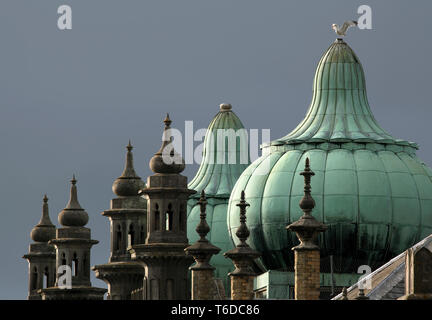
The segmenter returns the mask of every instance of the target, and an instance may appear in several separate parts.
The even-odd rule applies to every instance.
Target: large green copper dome
[[[329,257],[333,255],[335,272],[356,272],[358,267],[365,264],[375,268],[428,235],[432,233],[432,171],[416,157],[417,144],[393,138],[380,127],[372,115],[367,99],[365,80],[363,69],[356,55],[344,41],[337,39],[321,58],[315,74],[312,101],[305,119],[289,135],[263,146],[263,155],[249,166],[238,179],[230,198],[227,221],[231,238],[236,243],[235,231],[238,226],[238,209],[235,205],[239,200],[241,191],[245,190],[247,200],[250,204],[247,215],[247,223],[251,233],[249,241],[251,246],[263,254],[262,261],[267,269],[292,269],[293,257],[291,248],[299,242],[294,233],[288,232],[284,227],[301,217],[299,202],[303,194],[303,177],[299,175],[303,168],[306,157],[310,157],[311,169],[316,173],[312,180],[312,194],[317,204],[312,214],[329,227],[319,238],[322,257],[321,265],[324,272],[329,268]]]
[[[203,145],[202,161],[196,175],[191,181],[187,187],[198,192],[188,200],[187,234],[190,244],[196,241],[200,238],[195,230],[200,220],[200,208],[197,202],[199,198],[201,191],[204,190],[207,198],[207,221],[211,229],[207,237],[210,242],[221,249],[220,253],[212,257],[211,263],[216,269],[215,273],[216,277],[226,280],[228,272],[232,271],[234,267],[230,259],[226,259],[223,255],[223,253],[233,248],[231,240],[228,233],[226,216],[229,197],[234,186],[238,178],[250,163],[248,153],[245,163],[242,163],[242,158],[240,152],[240,135],[245,134],[243,124],[232,110],[231,105],[227,104],[221,104],[220,110],[212,120],[206,132]],[[225,150],[218,149],[218,142],[217,133],[219,129],[224,130],[235,130],[231,132],[239,133],[239,137],[235,140],[235,148],[228,149],[229,144],[226,140]],[[218,154],[223,151],[225,151],[225,164],[220,163],[217,158]],[[235,163],[229,163],[230,154],[235,155]]]

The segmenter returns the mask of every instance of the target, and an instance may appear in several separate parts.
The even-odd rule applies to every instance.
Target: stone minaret
[[[163,142],[161,148],[150,160],[150,168],[155,174],[147,178],[147,187],[141,192],[147,198],[147,235],[145,244],[133,245],[130,251],[133,259],[142,263],[145,267],[145,279],[146,283],[143,298],[148,300],[189,299],[187,280],[188,268],[193,262],[193,258],[185,254],[184,249],[189,246],[186,232],[187,218],[186,207],[189,196],[196,192],[187,188],[187,177],[180,174],[185,168],[184,160],[173,148],[170,130],[171,121],[168,115],[164,121],[165,125]]]
[[[224,256],[232,260],[235,266],[235,270],[228,275],[231,277],[231,300],[249,300],[253,299],[253,281],[256,274],[253,269],[253,261],[262,255],[251,248],[246,242],[247,239],[250,233],[246,223],[246,209],[249,205],[245,200],[245,194],[243,190],[241,193],[241,200],[237,205],[240,209],[240,225],[236,232],[236,236],[239,238],[240,242],[235,248],[225,253]]]
[[[97,278],[104,280],[108,286],[108,299],[113,300],[130,300],[132,291],[143,287],[144,270],[143,266],[139,263],[131,261],[130,253],[126,249],[135,244],[144,243],[146,235],[146,201],[137,193],[144,187],[144,183],[134,170],[133,162],[132,145],[128,142],[125,167],[121,176],[114,181],[112,189],[117,198],[111,199],[111,208],[101,213],[110,219],[110,229],[111,249],[109,263],[101,265],[97,265],[92,268],[95,272]]]
[[[69,266],[71,272],[72,288],[62,288],[63,273],[57,273],[55,285],[56,286],[40,290],[43,300],[102,300],[105,293],[106,289],[92,287],[90,280],[90,248],[99,241],[95,240],[91,240],[91,230],[85,227],[89,218],[87,213],[78,202],[76,182],[75,175],[71,181],[70,199],[65,209],[60,212],[58,218],[59,222],[63,227],[57,229],[56,238],[48,242],[56,247],[56,268],[58,271],[60,266]]]
[[[56,273],[56,257],[54,245],[47,244],[51,239],[55,238],[56,229],[50,220],[48,208],[48,199],[46,194],[43,199],[42,217],[37,225],[32,230],[30,235],[34,243],[30,244],[29,249],[29,253],[22,257],[29,261],[29,279],[28,300],[39,300],[42,298],[38,291],[40,289],[53,286],[55,281]]]
[[[311,211],[315,206],[315,202],[311,195],[311,177],[315,174],[310,170],[309,159],[307,157],[304,171],[300,173],[304,178],[304,195],[299,204],[304,213],[297,221],[287,226],[288,230],[295,232],[301,244],[291,249],[294,250],[295,288],[295,300],[318,300],[320,293],[320,249],[316,243],[318,233],[325,231],[327,227],[323,224],[319,222],[312,216]]]
[[[185,249],[185,252],[190,255],[195,259],[196,264],[190,268],[192,272],[192,300],[212,300],[216,298],[217,294],[217,288],[215,283],[214,274],[215,268],[209,264],[209,262],[212,256],[219,253],[220,249],[209,242],[206,237],[210,230],[206,220],[206,207],[207,203],[204,190],[202,190],[200,199],[199,199],[198,203],[200,207],[200,221],[195,231],[199,234],[200,238],[199,240],[189,247]]]

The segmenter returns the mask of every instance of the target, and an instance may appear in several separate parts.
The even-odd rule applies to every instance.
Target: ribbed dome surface
[[[222,104],[219,111],[210,123],[205,136],[203,144],[203,152],[202,161],[196,175],[189,184],[188,188],[198,191],[188,200],[188,238],[190,243],[197,241],[199,237],[195,230],[200,220],[200,208],[197,204],[201,191],[204,190],[207,198],[207,222],[211,228],[207,238],[211,243],[221,249],[220,253],[212,258],[211,263],[216,269],[216,277],[226,279],[226,274],[234,269],[230,260],[223,257],[223,253],[233,248],[228,232],[226,216],[229,197],[234,186],[238,178],[244,170],[250,163],[248,154],[244,164],[241,163],[240,146],[240,140],[236,139],[236,146],[235,150],[228,150],[228,142],[225,146],[225,164],[218,163],[217,157],[221,150],[218,150],[217,141],[217,129],[232,129],[236,131],[244,128],[240,120],[232,110],[230,105],[226,104]],[[228,163],[230,153],[234,153],[236,162],[231,164]],[[212,134],[214,138],[211,139]]]
[[[233,189],[228,208],[228,226],[232,239],[236,243],[235,231],[238,226],[238,208],[234,205],[239,201],[241,191],[245,190],[247,200],[250,204],[247,222],[251,232],[249,242],[253,248],[263,253],[262,261],[267,269],[291,269],[293,264],[292,247],[299,243],[295,234],[286,230],[285,226],[297,220],[301,215],[299,202],[303,194],[303,177],[299,176],[307,156],[311,161],[311,169],[316,173],[311,182],[313,198],[317,204],[312,214],[329,227],[321,236],[319,245],[322,249],[322,270],[329,271],[329,256],[333,254],[336,272],[356,272],[359,266],[365,264],[375,268],[428,235],[432,233],[432,171],[417,159],[415,153],[417,146],[413,143],[395,139],[380,128],[370,111],[367,99],[363,69],[352,49],[343,41],[337,40],[324,54],[318,65],[314,82],[313,98],[306,117],[295,130],[283,138],[272,142],[263,148],[263,156],[250,165],[243,173]]]

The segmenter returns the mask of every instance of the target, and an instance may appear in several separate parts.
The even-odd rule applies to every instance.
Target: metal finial
[[[44,194],[43,201],[45,203],[49,202],[48,201],[48,198],[46,194]]]
[[[241,193],[241,197],[240,201],[237,205],[240,209],[240,225],[237,230],[236,233],[237,236],[241,242],[240,246],[244,246],[246,245],[246,241],[250,234],[249,230],[246,224],[246,208],[250,206],[250,204],[245,201],[245,194],[244,189]]]
[[[75,174],[73,174],[73,177],[71,181],[70,179],[70,181],[72,185],[76,185],[77,179],[76,181]]]
[[[131,146],[131,141],[130,138],[128,144],[126,148],[127,148],[128,152],[131,152],[133,148],[132,144]]]
[[[205,238],[208,233],[210,230],[210,228],[206,220],[206,207],[207,203],[205,194],[204,190],[202,190],[200,199],[199,199],[198,203],[200,206],[200,221],[196,228],[196,232],[199,234],[200,238],[199,242],[207,242],[209,241]]]
[[[169,116],[169,113],[167,113],[166,117],[163,122],[165,123],[165,128],[169,128],[172,122]]]
[[[314,176],[315,174],[310,168],[310,163],[309,158],[306,158],[304,171],[299,174],[303,176],[304,176],[304,195],[299,204],[301,209],[303,210],[305,215],[310,215],[310,214],[312,210],[315,206],[315,202],[311,195],[311,176]]]
[[[223,111],[230,111],[232,109],[232,105],[227,103],[224,103],[220,104],[220,110]]]

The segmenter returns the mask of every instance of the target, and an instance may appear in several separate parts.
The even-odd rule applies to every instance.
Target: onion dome
[[[43,202],[42,212],[42,216],[39,222],[32,230],[30,235],[32,240],[36,242],[47,242],[50,240],[55,238],[55,232],[56,228],[52,223],[49,216],[48,199],[46,195],[44,195]]]
[[[144,188],[144,184],[140,177],[136,173],[134,169],[133,159],[133,155],[132,151],[133,147],[129,140],[129,142],[126,148],[127,150],[125,165],[122,175],[115,180],[112,187],[113,192],[118,196],[122,197],[133,196],[137,196],[139,191]]]
[[[70,199],[66,207],[59,213],[58,220],[60,224],[66,227],[82,227],[86,225],[89,219],[87,212],[82,208],[78,201],[77,192],[76,182],[75,175],[73,175],[73,179],[71,180]]]
[[[242,136],[246,134],[243,124],[233,111],[231,105],[225,103],[220,105],[220,109],[210,123],[203,142],[202,161],[198,170],[195,176],[188,185],[188,188],[198,192],[189,198],[188,205],[187,235],[191,244],[199,239],[194,227],[200,222],[200,207],[197,202],[201,192],[204,190],[207,198],[207,222],[210,227],[210,231],[207,237],[213,245],[221,248],[221,252],[213,257],[210,262],[216,269],[215,273],[217,278],[227,279],[226,274],[234,269],[232,262],[224,257],[222,253],[234,248],[228,234],[226,216],[229,197],[234,186],[238,178],[250,163],[248,144],[243,148],[241,148],[241,139],[236,139],[236,144],[234,150],[228,149],[225,155],[224,165],[218,161],[217,155],[222,153],[218,148],[217,139],[218,130],[232,130]],[[235,154],[235,161],[229,161],[229,156]],[[240,151],[246,151],[244,159],[242,159]]]
[[[394,138],[383,130],[372,115],[367,98],[365,76],[359,60],[351,48],[343,40],[337,39],[320,59],[315,75],[312,101],[304,120],[290,133],[282,138],[263,146],[263,155],[248,167],[239,178],[231,194],[227,216],[229,232],[234,243],[239,243],[234,231],[239,226],[236,211],[236,204],[239,200],[241,191],[245,190],[250,207],[248,214],[248,224],[251,234],[249,240],[251,247],[263,253],[262,262],[266,269],[292,270],[293,264],[292,248],[298,244],[295,233],[285,231],[285,226],[299,219],[302,213],[297,206],[303,195],[303,182],[300,173],[305,159],[309,157],[315,173],[311,194],[315,201],[314,216],[329,228],[320,234],[318,244],[321,249],[321,271],[330,272],[330,261],[333,260],[335,273],[354,273],[360,265],[368,265],[372,268],[376,268],[415,243],[432,233],[432,171],[416,157],[417,144]]]
[[[165,126],[162,139],[162,145],[158,152],[151,158],[149,165],[151,170],[156,173],[165,174],[178,174],[182,172],[185,168],[184,158],[174,150],[173,139],[170,126],[172,122],[169,117],[168,112],[167,115],[163,122],[164,122]]]

